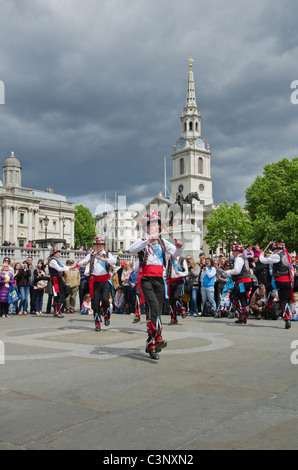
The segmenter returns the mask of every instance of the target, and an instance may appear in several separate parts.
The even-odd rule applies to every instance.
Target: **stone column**
[[[2,244],[6,239],[6,241],[10,241],[10,208],[7,203],[8,202],[4,202],[2,206],[3,208],[3,235]]]
[[[34,217],[33,215],[34,221],[34,238],[32,239],[36,240],[40,238],[39,235],[39,211],[38,209],[34,209],[33,211]]]
[[[33,211],[31,207],[29,208],[28,209],[28,238],[27,243],[29,240],[32,241],[32,213]]]
[[[15,242],[17,245],[18,233],[18,207],[19,206],[15,205],[13,207],[13,232],[12,236],[13,238],[12,242]]]

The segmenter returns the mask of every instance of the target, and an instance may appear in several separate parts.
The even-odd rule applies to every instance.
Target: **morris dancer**
[[[175,257],[182,255],[182,242],[177,240],[174,246],[166,240],[160,239],[161,225],[161,221],[156,210],[149,213],[145,214],[141,222],[142,222],[144,233],[143,237],[136,240],[131,246],[129,250],[132,254],[139,254],[140,266],[138,283],[142,295],[146,300],[148,311],[148,318],[147,327],[148,335],[145,352],[149,354],[152,359],[158,360],[160,351],[167,346],[167,342],[162,338],[162,331],[161,314],[165,297],[166,287],[163,275],[166,264],[166,252]]]
[[[65,318],[61,313],[61,306],[63,302],[68,296],[70,292],[69,287],[65,283],[62,276],[64,272],[76,267],[75,263],[68,266],[63,265],[63,263],[59,260],[60,254],[60,248],[53,248],[50,254],[49,261],[48,265],[53,287],[54,296],[54,300],[53,304],[54,308],[54,317],[59,318]]]
[[[285,328],[288,329],[291,327],[291,314],[289,305],[293,298],[293,270],[290,258],[283,243],[273,242],[273,247],[274,253],[270,256],[265,258],[265,252],[262,252],[259,257],[259,261],[264,264],[273,264],[273,279],[272,284],[278,291],[279,300],[283,314],[283,318],[285,323]]]
[[[102,323],[101,311],[103,314],[105,326],[110,325],[110,313],[111,315],[109,297],[111,285],[110,280],[111,280],[111,276],[109,272],[109,265],[116,266],[116,260],[109,251],[108,253],[104,250],[105,242],[104,238],[100,236],[96,236],[94,240],[94,248],[93,252],[88,254],[85,258],[79,261],[78,265],[85,268],[84,276],[91,276],[89,281],[91,301],[94,314],[95,326],[95,331],[101,331],[101,321]]]
[[[231,293],[230,298],[239,314],[239,316],[235,323],[240,324],[246,324],[248,311],[247,309],[248,305],[248,295],[252,287],[252,283],[249,268],[249,264],[247,258],[243,255],[244,247],[238,244],[232,244],[232,248],[233,256],[235,259],[234,264],[234,268],[227,271],[225,271],[226,275],[232,278],[234,285],[233,289]]]
[[[169,304],[171,319],[169,325],[173,325],[178,324],[177,313],[181,314],[182,318],[185,318],[186,314],[182,302],[182,298],[184,291],[185,279],[188,275],[188,267],[185,259],[180,256],[176,259],[171,256],[168,261],[166,272],[166,277],[168,285],[169,299]]]

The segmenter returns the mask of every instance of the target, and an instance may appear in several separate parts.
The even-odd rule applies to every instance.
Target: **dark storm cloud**
[[[202,133],[211,147],[214,201],[244,202],[245,189],[262,170],[264,165],[285,157],[297,157],[297,108],[290,101],[290,83],[298,77],[296,61],[298,35],[295,20],[295,2],[291,0],[278,4],[265,0],[248,2],[231,0],[225,2],[189,0],[182,2],[170,0],[112,0],[106,1],[48,0],[2,0],[1,5],[0,32],[0,78],[5,84],[6,104],[0,106],[1,152],[2,163],[13,149],[23,168],[22,185],[39,189],[49,187],[79,203],[84,203],[93,210],[106,198],[112,204],[116,193],[126,195],[129,203],[150,200],[163,186],[163,158],[167,156],[168,178],[172,171],[171,153],[181,133],[180,117],[185,103],[189,53],[195,60],[193,67],[198,105],[203,118]]]

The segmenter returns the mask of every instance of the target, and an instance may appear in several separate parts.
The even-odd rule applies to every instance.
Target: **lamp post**
[[[46,215],[43,220],[44,220],[45,232],[45,240],[47,240],[47,228],[49,223],[49,219],[47,215]]]

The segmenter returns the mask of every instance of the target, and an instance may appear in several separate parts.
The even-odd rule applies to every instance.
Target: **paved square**
[[[215,449],[297,449],[298,413],[298,365],[291,363],[296,351],[290,347],[298,338],[298,331],[295,322],[290,330],[284,330],[283,321],[249,320],[248,325],[236,325],[232,319],[194,318],[179,319],[180,325],[168,326],[169,317],[162,316],[164,326],[163,335],[169,346],[161,352],[159,361],[154,361],[145,353],[146,325],[144,316],[140,324],[132,324],[132,316],[112,314],[111,327],[103,327],[102,332],[95,332],[92,318],[75,313],[56,320],[52,315],[0,318],[0,338],[5,348],[5,364],[0,365],[1,382],[0,389],[0,410],[1,416],[0,449],[176,450]]]

